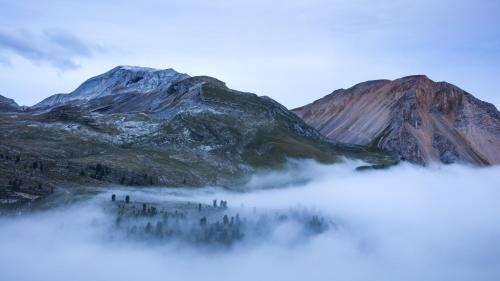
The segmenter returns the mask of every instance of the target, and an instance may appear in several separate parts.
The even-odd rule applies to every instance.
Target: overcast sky
[[[419,1],[395,0],[327,0],[281,1],[256,0],[248,1],[224,0],[199,1],[193,0],[144,0],[140,1],[118,0],[86,0],[78,1],[56,0],[0,0],[0,94],[14,99],[22,105],[31,105],[52,94],[72,91],[86,79],[104,72],[117,65],[135,65],[159,68],[171,68],[193,75],[210,75],[225,81],[231,88],[270,96],[290,108],[305,104],[323,96],[338,88],[345,88],[362,81],[382,78],[393,79],[412,74],[426,74],[433,80],[450,82],[499,107],[500,101],[500,1],[426,0]]]

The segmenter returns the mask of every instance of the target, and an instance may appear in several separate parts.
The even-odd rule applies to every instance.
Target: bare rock
[[[22,108],[12,99],[7,98],[1,95],[0,96],[0,112],[13,112],[18,111]]]
[[[307,123],[313,126],[330,139],[339,142],[373,146],[387,150],[401,159],[421,164],[437,161],[445,163],[465,162],[481,165],[500,164],[500,114],[493,104],[481,101],[458,87],[445,82],[435,82],[423,75],[416,75],[394,80],[378,80],[361,83],[346,90],[340,89],[310,104],[293,110],[299,116]]]

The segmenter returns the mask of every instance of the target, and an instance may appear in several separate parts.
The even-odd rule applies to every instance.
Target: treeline
[[[29,154],[24,155],[20,153],[2,151],[0,154],[0,166],[2,173],[3,180],[0,178],[0,185],[4,184],[16,189],[26,186],[29,182],[36,181],[47,184],[51,183],[56,185],[67,181],[72,182],[79,182],[83,184],[97,181],[105,183],[114,183],[122,185],[135,186],[151,186],[160,184],[160,179],[165,180],[165,177],[161,177],[150,172],[146,171],[133,171],[120,169],[102,162],[98,162],[91,164],[65,160],[41,159]],[[181,178],[179,184],[185,185],[189,184],[186,180]],[[38,187],[37,183],[34,187]]]
[[[114,170],[110,167],[102,163],[98,163],[94,165],[87,165],[85,169],[81,169],[79,173],[80,177],[88,177],[98,181],[101,181],[119,183],[120,185],[141,186],[151,186],[157,184],[156,176],[151,175],[147,173],[143,173],[129,172],[118,170]]]
[[[1,170],[0,179],[0,186],[3,186],[12,191],[20,191],[38,194],[44,194],[53,191],[52,185],[46,184],[40,178],[45,170],[45,165],[44,161],[35,158],[28,155],[24,156],[20,153],[6,152],[0,152],[0,166]]]

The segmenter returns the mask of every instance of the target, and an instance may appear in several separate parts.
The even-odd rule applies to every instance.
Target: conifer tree
[[[148,233],[150,233],[152,229],[152,226],[150,222],[148,222],[145,228],[145,232]]]
[[[155,232],[157,235],[161,235],[163,232],[163,224],[161,222],[157,222],[155,230]]]

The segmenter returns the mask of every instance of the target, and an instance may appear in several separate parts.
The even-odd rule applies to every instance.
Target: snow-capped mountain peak
[[[146,94],[150,92],[165,89],[174,83],[187,78],[191,76],[186,74],[180,73],[171,68],[165,69],[157,69],[145,67],[129,66],[124,65],[116,67],[103,74],[91,78],[82,84],[73,92],[66,94],[56,94],[46,99],[34,106],[34,108],[47,108],[71,102],[74,103],[83,103],[93,99],[109,95],[115,95],[133,92]]]

